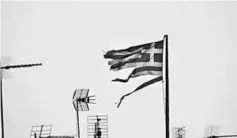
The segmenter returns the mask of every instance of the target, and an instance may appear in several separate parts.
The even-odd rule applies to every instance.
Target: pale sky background
[[[125,48],[135,45],[161,40],[165,34],[169,35],[170,107],[171,126],[186,126],[187,138],[202,138],[204,134],[204,126],[211,124],[221,125],[220,134],[237,134],[237,13],[237,2],[232,2],[112,2],[14,2],[2,2],[1,56],[12,57],[12,64],[31,63],[43,62],[43,66],[25,69],[16,69],[11,71],[12,78],[3,81],[5,138],[29,138],[32,125],[53,124],[52,135],[76,135],[76,113],[72,104],[72,96],[76,88],[90,88],[90,95],[96,95],[97,104],[90,106],[90,112],[80,112],[81,138],[86,138],[86,115],[107,114],[109,119],[109,138],[158,138],[165,137],[165,126],[162,82],[157,83],[139,91],[126,99],[118,110],[115,104],[123,94],[130,92],[142,83],[154,77],[147,76],[131,79],[127,84],[117,83],[112,83],[111,80],[117,77],[126,78],[132,69],[115,72],[110,71],[106,61],[103,57],[103,51]]]

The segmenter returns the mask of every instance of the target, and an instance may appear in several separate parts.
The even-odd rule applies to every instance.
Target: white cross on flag
[[[162,75],[163,49],[163,40],[155,42],[149,43],[148,43],[136,46],[133,46],[126,49],[108,51],[104,56],[104,58],[108,58],[112,59],[108,64],[110,65],[110,69],[114,71],[118,71],[125,68],[129,68],[133,67],[134,68],[132,72],[130,74],[127,79],[123,79],[117,78],[111,81],[125,82],[128,82],[130,78],[133,78],[144,75],[154,75],[158,76],[156,78],[151,80],[144,83],[138,87],[132,92],[125,95],[121,98],[122,99],[126,96],[130,95],[136,91],[141,89],[147,86],[163,79]],[[118,106],[120,105],[121,101],[121,99],[120,102]]]

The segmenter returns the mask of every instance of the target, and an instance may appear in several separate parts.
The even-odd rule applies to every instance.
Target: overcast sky
[[[152,2],[127,2],[121,3],[115,2],[111,3],[105,2],[23,2],[2,2],[2,33],[1,56],[12,58],[12,64],[36,63],[41,62],[44,66],[24,69],[15,69],[10,72],[12,77],[3,81],[5,138],[26,138],[30,136],[30,130],[33,125],[49,124],[53,125],[52,135],[76,135],[76,113],[72,104],[72,98],[75,88],[90,88],[90,95],[96,95],[96,105],[90,105],[90,112],[80,112],[81,136],[87,138],[86,119],[87,115],[104,114],[108,115],[109,121],[109,138],[142,138],[147,137],[152,138],[165,137],[164,99],[162,81],[139,91],[133,95],[125,99],[120,108],[115,108],[120,96],[133,90],[142,83],[155,76],[146,76],[131,79],[127,84],[112,83],[111,80],[118,77],[126,78],[132,70],[127,69],[116,72],[110,71],[106,61],[103,57],[103,52],[108,50],[126,48],[130,46],[161,40],[166,33],[169,37],[170,107],[171,126],[186,126],[187,138],[201,138],[204,134],[204,127],[211,124],[220,125],[220,134],[237,134],[237,42],[237,2],[231,2]]]

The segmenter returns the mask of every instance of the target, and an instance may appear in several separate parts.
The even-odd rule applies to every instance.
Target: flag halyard
[[[136,46],[133,46],[126,49],[118,50],[112,50],[107,52],[104,56],[105,59],[109,58],[113,61],[109,61],[110,69],[114,71],[118,71],[122,69],[129,68],[133,67],[134,69],[126,79],[123,79],[117,78],[111,81],[123,82],[124,83],[128,82],[130,78],[134,78],[145,75],[154,75],[157,77],[153,79],[144,83],[139,86],[133,91],[127,94],[126,94],[120,98],[120,101],[117,107],[119,107],[124,98],[139,90],[148,86],[156,82],[163,80],[162,70],[163,62],[163,40],[155,42],[149,43],[148,43]]]

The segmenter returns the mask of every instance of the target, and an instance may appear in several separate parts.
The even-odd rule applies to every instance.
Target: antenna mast
[[[73,104],[77,114],[77,128],[78,138],[80,138],[80,134],[79,121],[79,111],[89,111],[89,108],[88,103],[94,104],[96,103],[90,102],[95,100],[96,99],[92,99],[90,98],[95,97],[95,95],[89,96],[88,97],[89,89],[76,89],[73,96]]]
[[[3,115],[4,117],[3,110],[3,91],[2,93],[3,89],[3,81],[2,83],[3,77],[3,72],[1,71],[6,70],[18,68],[24,68],[36,66],[42,66],[42,63],[37,63],[35,64],[27,64],[13,65],[1,66],[0,71],[0,85],[1,87],[0,92],[1,108],[1,125],[2,131],[1,129],[2,133],[2,138],[4,138],[4,119]]]

